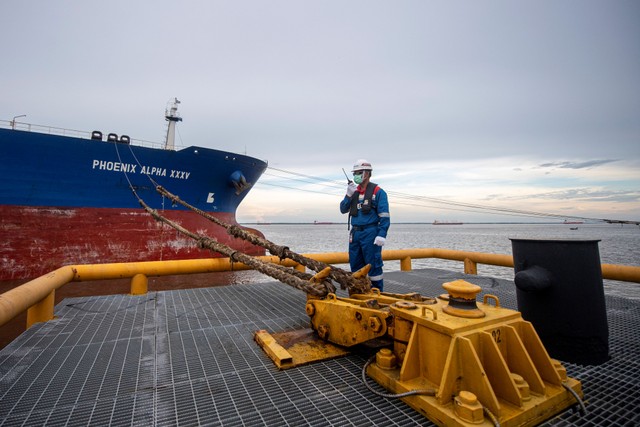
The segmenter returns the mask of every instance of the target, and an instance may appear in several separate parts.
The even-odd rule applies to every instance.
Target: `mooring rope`
[[[137,194],[136,188],[133,184],[125,168],[122,168],[122,172],[128,184],[130,190],[139,203],[142,201],[141,197]],[[167,229],[163,226],[160,231],[159,260],[163,259],[165,243],[165,233]],[[132,157],[140,168],[142,171],[143,166],[133,150],[131,144],[126,144]],[[123,163],[119,148],[120,143],[115,142],[113,143],[119,162]],[[145,175],[150,182],[153,189],[159,185],[150,175],[146,174]],[[164,212],[164,197],[162,197],[162,209]]]
[[[349,289],[349,293],[368,293],[371,288],[371,283],[366,274],[355,275],[333,266],[303,256],[292,251],[288,247],[278,245],[254,234],[248,232],[238,225],[231,225],[185,202],[158,184],[152,177],[146,175],[152,185],[163,198],[163,207],[165,198],[171,200],[172,204],[178,203],[222,227],[232,236],[249,242],[266,249],[273,255],[277,256],[281,259],[290,259],[316,272],[326,271],[329,267],[329,280],[333,280],[340,284],[342,289]],[[204,247],[231,257],[229,253],[234,253],[233,249],[212,239],[208,242],[201,242],[202,236],[192,233],[183,228],[182,233],[191,237]],[[305,281],[314,276],[280,266],[268,263],[270,267],[277,269],[287,269],[287,274],[295,276]],[[138,194],[127,173],[123,171],[132,193],[141,205],[150,213],[150,209]],[[176,229],[180,226],[163,217],[161,221]],[[137,164],[142,167],[141,163],[129,145],[128,147],[130,152]],[[118,159],[122,164],[120,152],[116,142],[115,148]],[[330,292],[335,292],[335,288],[330,284]],[[263,271],[263,273],[280,280],[279,278]],[[156,211],[155,215],[161,216]],[[153,216],[158,220],[160,218]],[[215,246],[217,249],[209,246]]]
[[[232,262],[240,262],[260,272],[313,296],[323,297],[330,293],[335,293],[335,288],[329,280],[314,280],[318,275],[315,276],[297,271],[283,266],[262,261],[256,258],[240,252],[209,237],[197,234],[190,231],[158,213],[157,210],[150,208],[144,201],[140,199],[140,203],[145,210],[155,219],[170,226],[179,232],[197,241],[198,247],[218,252],[229,257]]]
[[[266,239],[252,233],[248,232],[238,225],[229,224],[219,219],[184,201],[161,186],[157,185],[156,189],[160,194],[169,199],[174,203],[178,203],[220,226],[226,229],[228,233],[234,237],[239,238],[266,249],[273,255],[277,256],[281,259],[290,259],[314,271],[319,272],[330,267],[330,278],[340,284],[342,289],[349,289],[349,293],[369,293],[371,286],[370,281],[366,275],[359,277],[354,277],[351,273],[336,267],[304,256],[292,251],[286,246],[278,245]]]

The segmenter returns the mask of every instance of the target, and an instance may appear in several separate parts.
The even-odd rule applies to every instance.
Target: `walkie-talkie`
[[[349,177],[345,170],[343,169],[345,168],[342,168],[343,172],[344,173],[346,178],[347,178],[348,184],[351,184],[352,182],[352,181]]]

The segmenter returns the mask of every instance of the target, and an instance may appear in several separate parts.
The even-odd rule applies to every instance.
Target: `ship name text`
[[[154,176],[166,177],[185,180],[189,179],[191,172],[168,169],[160,167],[156,167],[109,161],[100,160],[94,159],[92,162],[92,169],[108,171],[129,173],[136,174],[136,173]],[[141,168],[138,170],[138,165]]]

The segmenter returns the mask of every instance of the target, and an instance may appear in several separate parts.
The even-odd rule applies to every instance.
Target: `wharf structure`
[[[222,425],[226,426],[259,425],[393,425],[397,426],[430,425],[430,421],[398,399],[390,399],[373,394],[362,382],[361,371],[368,355],[358,351],[344,357],[279,371],[254,340],[254,332],[263,329],[273,332],[306,328],[310,322],[305,310],[306,294],[277,282],[217,287],[150,292],[140,295],[93,296],[66,299],[56,306],[55,320],[35,324],[0,352],[0,425],[182,425]],[[598,366],[585,366],[564,362],[568,375],[582,381],[586,416],[576,409],[568,410],[542,424],[552,426],[640,425],[640,337],[637,332],[640,321],[640,298],[606,294],[610,360]],[[513,281],[436,269],[385,273],[386,291],[399,293],[418,292],[428,297],[442,294],[442,283],[462,278],[482,287],[483,292],[498,296],[504,307],[516,309],[516,293]],[[369,384],[384,392],[376,383]]]

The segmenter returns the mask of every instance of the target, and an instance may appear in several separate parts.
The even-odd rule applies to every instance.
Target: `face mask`
[[[362,183],[363,179],[363,174],[358,174],[354,175],[354,182],[359,185],[360,184]]]

